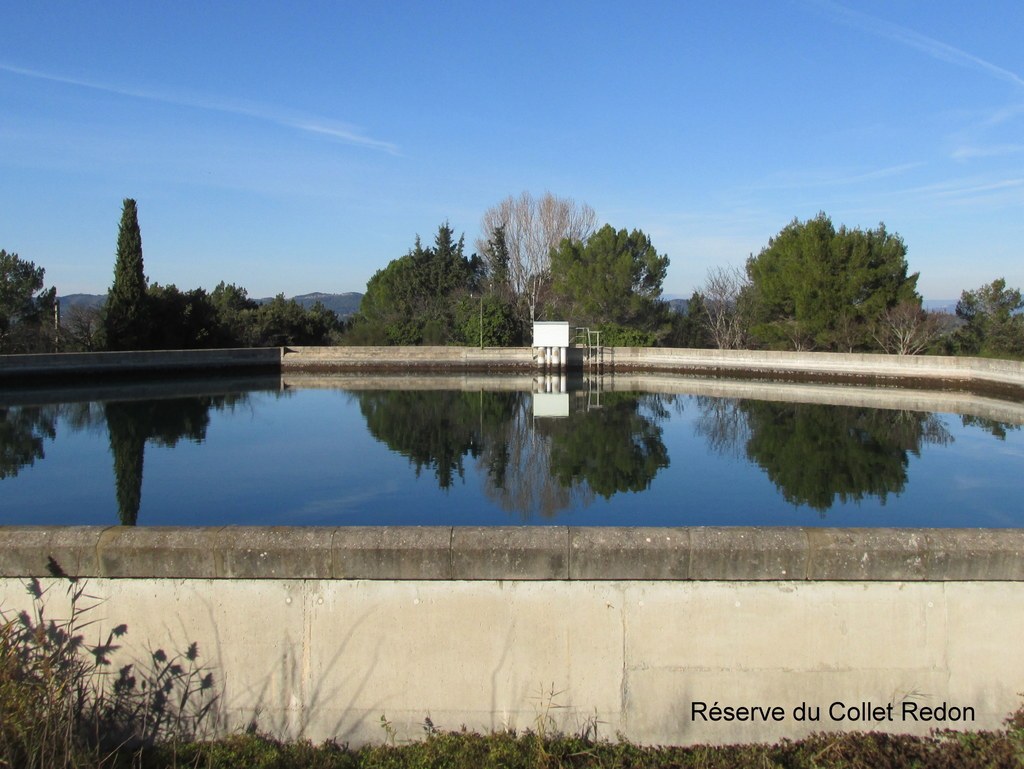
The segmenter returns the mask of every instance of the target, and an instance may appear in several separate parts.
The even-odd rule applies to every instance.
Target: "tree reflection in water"
[[[197,396],[156,400],[114,401],[104,403],[103,407],[109,433],[110,449],[113,457],[118,515],[122,525],[136,525],[141,504],[145,443],[151,442],[158,446],[173,447],[184,438],[197,442],[204,442],[210,419],[210,408],[220,409],[231,407],[248,400],[248,395],[243,393],[209,396]]]
[[[104,420],[102,413],[98,411],[98,404],[91,402],[70,402],[59,404],[28,406],[14,406],[0,407],[0,479],[16,477],[21,469],[34,465],[36,460],[45,458],[45,442],[56,439],[58,421],[62,422],[74,432],[78,432],[101,427]]]
[[[534,517],[555,518],[559,512],[569,509],[581,509],[589,505],[594,498],[593,490],[581,481],[558,479],[552,472],[552,440],[542,427],[535,429],[535,425],[540,425],[549,420],[534,421],[532,395],[527,393],[516,393],[517,398],[507,420],[502,424],[487,443],[479,464],[484,473],[484,488],[486,495],[507,512],[518,514],[524,521]]]
[[[455,478],[464,479],[464,458],[474,457],[484,478],[484,492],[505,511],[517,513],[525,519],[537,515],[551,519],[562,510],[583,508],[598,495],[608,498],[619,492],[646,490],[659,470],[668,466],[668,456],[658,421],[668,417],[659,396],[624,393],[608,393],[600,410],[581,407],[567,419],[533,419],[531,394],[520,392],[370,391],[358,394],[361,409],[371,434],[394,451],[408,458],[418,476],[426,467],[433,471],[440,488],[449,489]]]
[[[396,452],[408,458],[418,477],[425,468],[433,471],[440,488],[449,489],[455,477],[464,478],[464,460],[465,456],[478,457],[483,450],[484,434],[494,428],[494,424],[506,421],[509,402],[517,393],[486,393],[485,397],[477,392],[453,391],[402,390],[398,391],[363,391],[358,393],[359,404],[370,434]]]
[[[569,417],[535,416],[533,394],[519,391],[372,391],[353,392],[370,435],[407,459],[418,475],[427,471],[444,491],[464,481],[467,469],[479,475],[483,493],[500,509],[523,520],[557,517],[563,511],[577,511],[625,492],[643,492],[671,461],[663,434],[673,406],[697,402],[695,429],[711,451],[759,466],[787,502],[824,512],[839,504],[873,498],[883,503],[907,488],[910,458],[930,444],[945,445],[954,440],[941,416],[920,412],[829,405],[692,396],[603,392],[599,404],[582,393],[567,394]],[[250,399],[247,393],[190,395],[165,399],[73,402],[56,405],[0,406],[0,479],[11,478],[45,457],[46,444],[60,431],[105,430],[113,463],[118,515],[123,524],[133,525],[139,520],[146,444],[171,448],[184,439],[203,443],[211,421],[211,409],[231,408]],[[962,416],[963,425],[1004,440],[1018,425],[975,416]]]
[[[662,439],[663,430],[659,423],[669,416],[660,396],[629,393],[606,393],[600,408],[586,410],[571,420],[552,422],[549,429],[552,442],[551,474],[565,484],[577,482],[583,483],[606,499],[620,492],[647,490],[658,471],[669,466],[668,452]]]
[[[704,438],[710,450],[721,455],[736,458],[746,457],[745,450],[750,437],[750,428],[746,413],[740,406],[740,400],[732,398],[704,396],[698,394],[695,398],[699,413],[695,426],[695,433]]]
[[[1016,431],[1021,429],[1021,425],[1003,422],[984,417],[969,415],[961,415],[962,424],[966,427],[977,427],[997,438],[1002,441],[1006,439],[1008,431]]]
[[[702,414],[696,428],[707,440],[713,451],[737,456],[741,453],[762,467],[787,501],[795,505],[807,505],[824,513],[838,501],[845,503],[873,496],[884,504],[888,495],[902,493],[907,483],[908,454],[918,455],[924,444],[945,445],[953,441],[952,436],[939,416],[922,412],[817,404],[726,399],[697,398]]]
[[[56,435],[56,422],[59,408],[50,406],[39,406],[27,407],[14,406],[0,409],[0,479],[15,477],[22,468],[33,465],[37,459],[45,458],[44,444],[46,440],[53,440]]]

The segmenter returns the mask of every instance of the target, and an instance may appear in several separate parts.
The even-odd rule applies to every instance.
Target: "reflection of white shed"
[[[567,360],[569,341],[569,323],[562,321],[542,321],[533,323],[533,347],[535,360],[543,367],[563,368]]]
[[[534,392],[533,397],[533,416],[536,418],[569,417],[569,394],[565,392]]]

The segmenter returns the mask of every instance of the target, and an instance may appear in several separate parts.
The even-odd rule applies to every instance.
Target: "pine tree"
[[[746,269],[750,284],[745,290],[753,324],[750,332],[771,348],[805,350],[812,349],[846,352],[878,349],[870,331],[888,310],[905,301],[920,306],[921,299],[916,290],[917,274],[908,272],[907,247],[898,234],[888,232],[883,224],[872,230],[836,228],[829,217],[823,212],[805,222],[794,220],[769,242],[759,254],[748,259]]]
[[[138,222],[136,200],[125,199],[119,228],[113,284],[108,294],[104,315],[104,326],[107,348],[113,350],[147,349],[150,340],[149,315],[147,301],[147,280],[144,272],[141,233]]]

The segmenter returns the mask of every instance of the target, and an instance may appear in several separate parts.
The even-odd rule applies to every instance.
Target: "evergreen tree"
[[[749,259],[746,268],[749,281],[739,299],[748,306],[753,321],[752,334],[770,348],[813,349],[846,352],[877,349],[870,332],[885,312],[902,302],[921,303],[916,290],[917,273],[908,274],[907,249],[900,236],[887,232],[882,223],[874,230],[836,228],[829,217],[822,213],[804,223],[794,220],[784,229],[756,256]]]
[[[405,345],[428,344],[443,344],[462,341],[455,307],[461,298],[482,291],[483,261],[475,254],[469,257],[464,256],[464,238],[455,239],[453,230],[447,222],[440,226],[433,247],[423,245],[418,235],[412,250],[404,256],[394,260],[371,277],[348,340],[355,343]]]
[[[104,312],[104,326],[107,348],[113,350],[147,349],[150,342],[150,322],[147,298],[147,280],[144,272],[141,233],[138,222],[136,200],[125,199],[119,228],[113,284],[108,294]]]
[[[616,230],[610,225],[605,225],[584,243],[567,239],[551,255],[552,289],[555,310],[575,323],[599,326],[606,324],[628,327],[641,331],[656,331],[668,318],[661,294],[669,260],[667,256],[658,254],[649,237],[639,230]]]
[[[493,236],[485,243],[484,260],[487,270],[491,292],[496,295],[503,301],[510,303],[514,301],[514,293],[510,280],[510,255],[508,249],[504,226],[498,226],[494,231]]]
[[[463,343],[473,346],[516,346],[522,344],[525,336],[522,321],[522,315],[518,312],[516,295],[510,282],[509,256],[504,227],[499,225],[485,245],[485,250],[481,261],[483,273],[473,293],[459,300],[455,314]]]
[[[712,336],[709,329],[709,315],[707,311],[704,296],[696,289],[691,296],[684,312],[678,312],[671,316],[671,330],[665,341],[665,345],[670,347],[691,348],[709,348],[714,347]]]
[[[998,357],[1007,355],[1021,357],[1024,353],[1024,315],[1019,314],[1024,307],[1024,300],[1020,289],[1007,287],[1005,279],[1000,278],[973,291],[963,291],[956,307],[956,314],[964,323],[951,340],[954,351],[972,355],[979,354]]]
[[[44,290],[44,269],[27,260],[21,260],[17,254],[0,249],[0,353],[16,353],[50,351],[56,335],[53,323],[56,291],[53,287]]]

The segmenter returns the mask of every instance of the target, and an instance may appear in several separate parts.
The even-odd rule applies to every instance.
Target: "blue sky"
[[[210,289],[220,280],[242,284],[253,296],[363,290],[369,277],[447,220],[473,244],[483,211],[511,194],[550,192],[591,204],[602,223],[644,230],[671,260],[665,293],[689,296],[713,265],[740,265],[790,221],[826,211],[837,225],[870,228],[881,222],[904,238],[924,297],[943,300],[1004,275],[1011,286],[1024,286],[1024,6],[1019,0],[981,2],[780,0],[649,3],[559,2],[105,2],[99,3],[3,3],[0,10],[0,246],[37,263],[60,294],[105,291],[111,281],[122,198],[137,199],[149,280]]]

